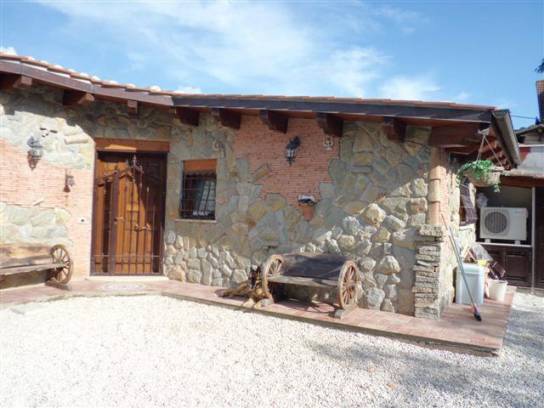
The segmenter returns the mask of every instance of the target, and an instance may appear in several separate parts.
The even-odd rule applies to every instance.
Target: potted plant
[[[500,177],[504,170],[504,167],[495,166],[491,160],[476,160],[463,164],[458,171],[458,180],[460,183],[465,176],[468,180],[477,187],[486,187],[493,186],[495,191],[499,191]]]

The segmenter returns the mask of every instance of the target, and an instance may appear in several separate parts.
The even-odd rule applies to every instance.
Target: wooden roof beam
[[[472,144],[470,144],[466,146],[460,147],[456,147],[446,148],[446,151],[451,154],[461,155],[466,156],[466,155],[470,155],[478,151],[480,144],[476,143]]]
[[[221,108],[211,108],[212,117],[213,115],[221,124],[223,126],[238,130],[241,124],[241,113]]]
[[[271,130],[280,132],[285,133],[287,132],[288,122],[288,117],[284,114],[276,111],[266,110],[260,110],[259,114],[261,121]]]
[[[127,110],[130,116],[137,116],[138,114],[138,108],[139,110],[138,102],[134,100],[127,100]]]
[[[68,106],[82,106],[87,105],[95,101],[94,96],[90,93],[78,91],[70,90],[65,90],[63,96],[63,105]]]
[[[33,85],[33,79],[27,76],[14,74],[6,74],[0,74],[0,89],[3,90],[26,88]]]
[[[316,119],[319,126],[325,134],[337,137],[342,137],[343,131],[343,120],[339,117],[335,115],[327,113],[321,112],[316,112]]]
[[[179,108],[175,108],[176,115],[182,124],[196,127],[199,126],[200,112],[194,109],[182,107],[177,107]]]
[[[466,126],[433,127],[431,133],[429,140],[429,145],[435,147],[447,148],[458,147],[464,147],[471,144],[481,142],[482,136],[478,134],[479,129],[479,125],[468,125]]]
[[[383,124],[383,129],[388,139],[392,141],[400,143],[404,142],[405,138],[406,128],[406,123],[405,123],[397,118],[384,117]]]

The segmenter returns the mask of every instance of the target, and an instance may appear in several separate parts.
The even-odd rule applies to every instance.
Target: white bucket
[[[491,280],[489,290],[489,295],[490,299],[501,302],[503,302],[505,297],[507,285],[507,281],[501,280]]]

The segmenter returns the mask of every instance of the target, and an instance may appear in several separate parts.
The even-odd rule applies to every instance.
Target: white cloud
[[[464,102],[468,100],[471,96],[471,94],[465,91],[461,91],[455,96],[454,96],[453,100],[459,102]]]
[[[183,86],[176,89],[176,92],[188,94],[199,94],[203,93],[201,88],[200,87],[188,86]]]
[[[16,49],[14,47],[10,46],[6,47],[0,46],[0,53],[3,53],[13,55],[17,55]]]
[[[425,77],[412,77],[398,76],[392,78],[383,84],[380,88],[380,95],[385,98],[408,100],[418,100],[433,99],[433,96],[441,89],[432,79]]]
[[[408,34],[413,33],[420,24],[424,23],[428,20],[419,13],[413,11],[401,9],[396,7],[389,6],[385,6],[374,11],[375,15],[384,17],[399,25],[402,31]]]
[[[69,17],[66,31],[76,29],[87,38],[97,38],[96,27],[101,27],[99,35],[108,35],[108,40],[124,51],[128,70],[152,72],[172,82],[196,84],[212,91],[216,87],[235,90],[240,93],[277,93],[293,95],[331,95],[367,97],[376,93],[392,58],[369,44],[365,38],[382,26],[415,26],[420,14],[389,7],[376,10],[358,2],[344,4],[342,8],[316,2],[311,8],[299,8],[297,3],[281,2],[232,2],[228,1],[198,2],[140,1],[136,3],[54,2],[39,0],[44,6],[54,8]],[[347,24],[342,24],[351,16],[358,16]],[[331,24],[330,16],[340,23]]]

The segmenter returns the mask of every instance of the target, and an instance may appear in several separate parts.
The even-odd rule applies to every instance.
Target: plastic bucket
[[[492,280],[489,289],[489,295],[490,299],[501,302],[503,302],[505,297],[507,285],[507,281],[501,280]]]
[[[484,297],[485,275],[486,269],[483,267],[476,264],[467,263],[463,263],[463,268],[465,272],[466,283],[474,300],[475,304],[479,305],[484,302]],[[471,304],[470,296],[469,294],[460,270],[457,268],[456,285],[456,303],[461,304]]]

